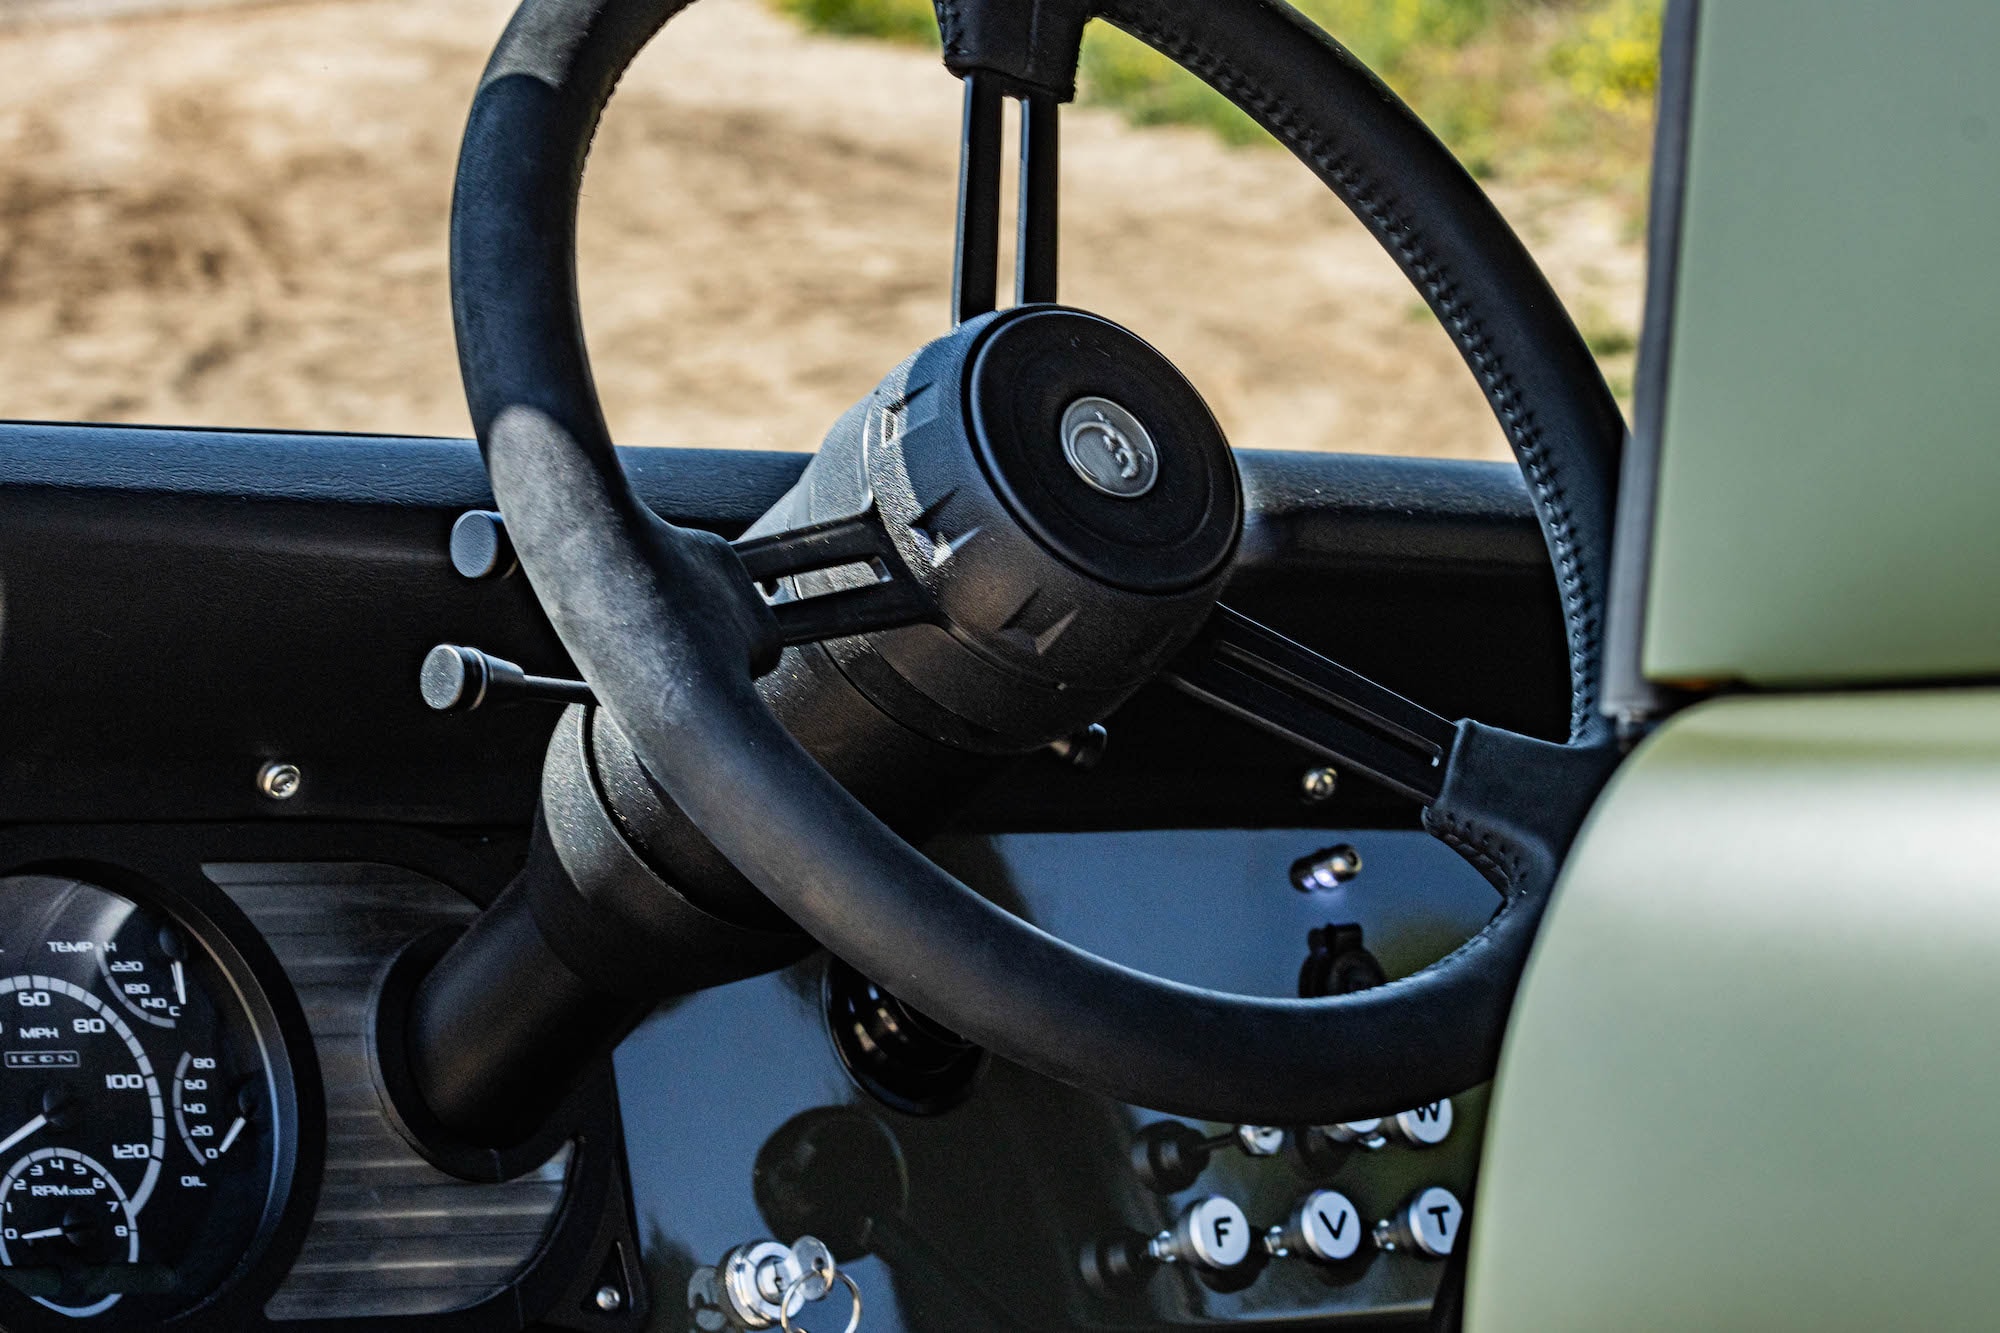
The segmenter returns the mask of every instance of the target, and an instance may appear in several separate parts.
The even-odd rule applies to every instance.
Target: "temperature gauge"
[[[187,940],[173,924],[157,924],[146,915],[133,911],[110,939],[103,940],[95,952],[103,982],[111,995],[132,1016],[156,1027],[175,1028],[189,1002],[190,988]]]

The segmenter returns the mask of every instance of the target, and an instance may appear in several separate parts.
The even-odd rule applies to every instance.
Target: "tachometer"
[[[120,1300],[127,1270],[139,1264],[140,1248],[137,1208],[104,1165],[73,1149],[53,1147],[39,1149],[18,1160],[0,1180],[0,1263],[33,1276],[16,1283],[49,1307],[74,1318],[99,1314]]]
[[[168,1318],[203,1305],[252,1259],[282,1212],[294,1148],[283,1131],[296,1123],[295,1095],[272,1011],[252,979],[223,961],[238,956],[211,926],[68,875],[32,874],[0,878],[0,1167],[0,1278],[63,1320]]]

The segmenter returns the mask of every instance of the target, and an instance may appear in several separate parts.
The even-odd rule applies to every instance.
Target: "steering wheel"
[[[947,65],[968,87],[955,330],[903,364],[837,425],[796,490],[738,544],[659,520],[633,492],[608,434],[585,356],[574,269],[576,202],[589,143],[618,76],[684,0],[524,0],[488,66],[466,129],[452,221],[454,307],[464,381],[491,482],[521,564],[556,630],[644,770],[769,901],[837,956],[959,1034],[1041,1073],[1158,1110],[1240,1123],[1325,1123],[1387,1112],[1462,1090],[1491,1075],[1514,990],[1564,852],[1617,756],[1596,706],[1599,637],[1622,420],[1589,353],[1544,278],[1480,189],[1414,115],[1343,48],[1277,0],[937,0]],[[1203,78],[1278,138],[1346,203],[1400,264],[1460,348],[1517,453],[1554,564],[1570,653],[1571,739],[1560,745],[1437,715],[1217,604],[1245,520],[1230,448],[1189,383],[1152,348],[1110,322],[1054,304],[1054,114],[1073,93],[1078,40],[1089,18],[1110,20]],[[1221,994],[1142,973],[1069,946],[949,877],[862,805],[780,725],[756,681],[801,652],[821,653],[909,725],[970,749],[1025,749],[1093,720],[1156,675],[1424,802],[1424,826],[1477,866],[1502,898],[1478,936],[1415,975],[1355,993],[1305,1001]],[[1000,97],[1026,107],[1021,305],[994,311]]]

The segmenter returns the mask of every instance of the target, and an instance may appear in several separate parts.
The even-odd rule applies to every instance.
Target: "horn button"
[[[1081,571],[1113,587],[1144,593],[1172,593],[1196,586],[1218,573],[1234,550],[1240,510],[1235,466],[1222,432],[1196,390],[1164,356],[1128,331],[1104,319],[1065,309],[1038,308],[1004,318],[980,341],[967,392],[974,442],[998,492],[1015,518],[1049,550]]]
[[[1159,353],[1129,332],[1100,317],[1060,307],[1030,306],[982,316],[916,353],[836,424],[795,489],[751,531],[753,535],[856,513],[874,505],[904,564],[937,608],[935,622],[829,642],[820,649],[878,707],[922,734],[960,748],[991,752],[1032,749],[1095,722],[1156,673],[1199,629],[1215,602],[1239,539],[1243,511],[1239,478],[1227,441],[1195,388]],[[851,568],[800,576],[794,591],[809,596],[856,585],[874,576]]]

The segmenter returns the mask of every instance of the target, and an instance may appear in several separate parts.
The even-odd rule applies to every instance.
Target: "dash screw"
[[[1302,798],[1309,803],[1320,803],[1329,799],[1335,794],[1338,783],[1338,774],[1336,769],[1330,766],[1322,766],[1309,769],[1303,774],[1301,781]]]
[[[266,763],[259,769],[256,780],[258,791],[267,798],[278,801],[287,801],[296,796],[302,787],[302,772],[296,764],[272,761]]]

